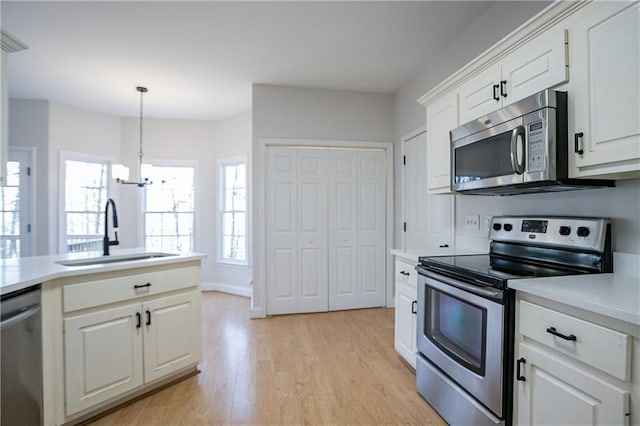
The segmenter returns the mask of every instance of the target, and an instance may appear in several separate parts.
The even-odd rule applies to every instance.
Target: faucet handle
[[[115,236],[115,240],[113,241],[111,241],[110,240],[109,245],[119,245],[118,236],[118,235],[117,231],[114,231]]]

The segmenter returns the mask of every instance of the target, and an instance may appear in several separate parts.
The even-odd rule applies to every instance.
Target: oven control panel
[[[498,216],[497,216],[492,218],[489,236],[490,240],[497,241],[518,242],[548,246],[566,247],[599,251],[603,250],[607,234],[607,229],[611,222],[607,219],[598,218],[564,217]]]

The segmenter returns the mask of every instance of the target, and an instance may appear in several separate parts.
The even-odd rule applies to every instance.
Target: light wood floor
[[[97,420],[93,425],[195,425],[228,424],[292,425],[307,424],[386,424],[445,425],[443,421],[415,391],[415,375],[399,358],[393,348],[393,309],[371,309],[312,314],[279,316],[264,319],[250,320],[249,299],[213,292],[203,296],[203,361],[200,375],[188,379]]]

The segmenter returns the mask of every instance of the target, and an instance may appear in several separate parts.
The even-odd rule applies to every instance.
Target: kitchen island
[[[2,261],[0,288],[3,295],[40,284],[42,291],[42,329],[43,423],[48,425],[80,422],[131,399],[179,379],[196,373],[201,357],[201,259],[206,256],[196,253],[161,253],[135,249],[115,251],[111,257],[95,252],[7,259]]]

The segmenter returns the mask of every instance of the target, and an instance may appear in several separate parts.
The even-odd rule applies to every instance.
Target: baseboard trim
[[[224,283],[214,282],[203,282],[201,288],[202,286],[202,291],[218,291],[230,294],[251,298],[252,296],[252,289],[248,287],[241,286]]]

